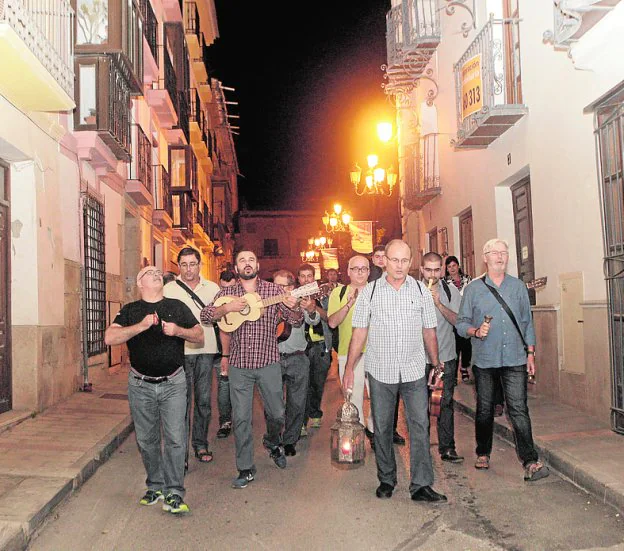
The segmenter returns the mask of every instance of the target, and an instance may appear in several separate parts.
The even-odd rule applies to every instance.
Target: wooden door
[[[10,219],[9,208],[9,174],[8,167],[0,162],[0,414],[12,409],[11,335],[10,310],[10,242],[9,223]]]
[[[437,227],[435,227],[430,230],[428,234],[429,244],[429,251],[427,252],[438,252],[438,248]]]
[[[475,268],[474,240],[473,235],[473,221],[471,209],[470,210],[459,217],[460,235],[460,261],[463,272],[472,278],[476,277]]]
[[[530,180],[527,178],[515,184],[511,187],[513,206],[515,233],[517,260],[518,272],[518,276],[522,281],[527,282],[532,281],[535,277],[534,260],[533,239],[532,216],[530,185]],[[535,290],[529,290],[529,294],[532,305],[535,305]]]

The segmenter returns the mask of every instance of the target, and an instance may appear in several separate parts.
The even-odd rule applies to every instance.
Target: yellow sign
[[[462,98],[461,99],[462,115],[461,120],[465,120],[468,116],[481,110],[483,106],[483,90],[481,54],[477,55],[467,60],[461,67]]]

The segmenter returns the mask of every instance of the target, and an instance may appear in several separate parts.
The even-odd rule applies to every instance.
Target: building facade
[[[61,0],[46,5],[20,0],[0,2],[0,55],[4,61],[0,70],[0,345],[0,411],[40,411],[80,389],[89,390],[91,383],[125,361],[123,347],[105,347],[103,332],[123,303],[136,299],[135,275],[143,265],[153,264],[162,269],[176,271],[177,251],[189,244],[202,252],[204,276],[213,279],[231,260],[233,241],[232,215],[238,208],[237,182],[238,166],[225,95],[230,92],[208,69],[211,44],[219,37],[214,1],[152,0]]]
[[[419,256],[429,251],[457,255],[464,270],[474,277],[483,273],[482,245],[495,235],[510,242],[509,272],[529,283],[547,283],[530,291],[538,339],[538,371],[536,391],[611,421],[615,430],[624,431],[622,392],[621,263],[618,256],[622,242],[622,86],[624,67],[621,56],[624,3],[594,0],[542,2],[515,0],[469,0],[461,3],[432,0],[393,0],[387,19],[388,58],[385,91],[393,97],[397,110],[403,233]]]

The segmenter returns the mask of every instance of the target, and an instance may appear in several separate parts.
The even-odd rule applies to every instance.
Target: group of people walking
[[[398,400],[403,399],[410,450],[410,493],[413,501],[444,502],[447,498],[433,489],[434,476],[429,443],[429,381],[442,375],[443,391],[437,426],[439,454],[444,462],[461,463],[464,458],[457,453],[454,437],[453,395],[458,376],[458,355],[466,369],[472,361],[477,396],[476,431],[476,469],[490,468],[497,381],[501,382],[526,481],[534,481],[548,475],[548,469],[539,460],[533,442],[527,402],[527,376],[535,372],[535,337],[526,285],[506,273],[509,247],[501,239],[487,241],[482,251],[487,274],[472,282],[462,274],[456,257],[446,258],[446,281],[442,276],[442,259],[436,252],[424,255],[418,272],[411,272],[412,252],[405,241],[394,240],[373,252],[373,266],[365,255],[355,255],[348,260],[348,284],[339,284],[336,270],[327,273],[330,284],[314,296],[291,296],[296,287],[314,283],[314,266],[302,264],[296,274],[278,269],[271,282],[260,279],[257,255],[244,247],[236,253],[234,271],[221,273],[220,286],[201,277],[201,256],[193,248],[183,248],[178,257],[179,277],[163,286],[163,272],[152,266],[144,267],[136,277],[141,300],[125,305],[105,333],[106,344],[128,344],[131,365],[128,394],[138,445],[147,475],[147,490],[140,503],[147,506],[163,501],[163,509],[174,514],[186,513],[184,481],[190,445],[198,462],[213,461],[207,438],[211,414],[211,388],[214,370],[218,376],[219,438],[234,433],[237,475],[232,482],[232,488],[245,489],[256,477],[252,424],[254,387],[263,400],[266,429],[262,444],[277,467],[286,469],[288,457],[296,456],[298,440],[323,423],[322,396],[332,357],[332,345],[336,348],[341,386],[356,406],[375,454],[379,484],[375,494],[384,500],[391,497],[398,482],[394,444],[404,444],[406,439],[397,432]],[[365,385],[370,398],[370,415],[365,419],[363,406]],[[227,331],[216,331],[217,321],[231,325]],[[258,297],[267,305],[254,315]],[[241,325],[232,325],[229,319],[242,316]]]

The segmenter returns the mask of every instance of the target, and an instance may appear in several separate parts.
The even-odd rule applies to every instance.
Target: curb
[[[539,438],[535,438],[535,445],[541,457],[548,465],[553,470],[561,477],[584,491],[592,495],[603,503],[611,506],[624,514],[624,485],[618,483],[608,484],[595,477],[589,470],[577,462],[575,458],[564,452],[555,451],[546,444],[540,442]],[[513,430],[495,417],[494,422],[494,433],[515,448]],[[455,399],[456,410],[474,420],[475,416],[475,409]]]
[[[23,550],[27,548],[34,534],[45,525],[46,520],[56,507],[69,497],[96,472],[99,467],[109,459],[112,454],[135,429],[130,415],[128,415],[120,422],[105,436],[87,451],[83,455],[66,474],[68,480],[50,500],[26,522],[20,525],[0,527],[0,551],[8,551]]]

